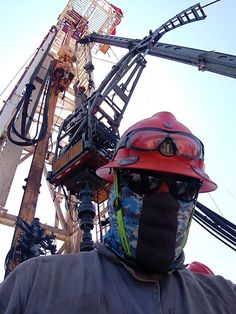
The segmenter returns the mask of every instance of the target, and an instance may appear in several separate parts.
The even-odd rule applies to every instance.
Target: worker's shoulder
[[[211,275],[198,272],[192,272],[188,270],[183,270],[182,275],[188,283],[189,282],[191,281],[196,288],[198,287],[202,289],[207,290],[215,291],[215,293],[221,293],[224,291],[226,293],[230,291],[236,296],[236,286],[231,280],[227,279],[220,275]]]
[[[72,268],[74,267],[83,266],[83,268],[87,268],[89,264],[90,265],[99,262],[99,255],[96,250],[92,250],[94,251],[86,252],[82,252],[74,254],[59,254],[44,256],[36,257],[28,260],[19,265],[17,268],[20,271],[36,271],[36,273],[39,269],[40,271],[48,269],[60,270],[63,267],[68,267]]]
[[[99,255],[98,256],[97,250],[93,250],[89,251],[85,251],[77,253],[67,254],[58,254],[45,256],[41,256],[35,259],[35,262],[46,263],[71,263],[76,263],[85,261],[90,260],[97,259]]]

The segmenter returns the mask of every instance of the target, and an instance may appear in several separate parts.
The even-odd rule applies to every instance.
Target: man
[[[84,86],[79,86],[80,82],[80,80],[78,80],[73,86],[75,97],[75,111],[81,109],[83,113],[85,112],[85,108],[84,103],[87,99],[87,95],[85,94],[86,90]]]
[[[114,183],[109,197],[108,204],[111,228],[105,236],[104,243],[97,243],[95,250],[74,255],[62,255],[34,258],[21,264],[7,277],[0,290],[0,313],[115,313],[147,314],[155,313],[172,314],[205,314],[235,313],[236,303],[236,287],[229,281],[220,276],[192,272],[184,266],[184,255],[183,250],[187,237],[195,205],[199,192],[210,192],[218,187],[207,175],[204,170],[204,150],[202,142],[197,138],[169,112],[161,112],[134,125],[125,132],[120,141],[112,161],[96,171],[99,176]]]

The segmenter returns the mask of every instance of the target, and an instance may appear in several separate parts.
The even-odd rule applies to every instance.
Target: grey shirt
[[[0,287],[0,314],[11,314],[15,313],[36,314],[41,313],[46,314],[75,313],[98,314],[102,313],[117,314],[150,314],[154,313],[173,314],[205,314],[236,313],[236,286],[229,281],[220,276],[214,276],[191,272],[187,269],[174,272],[164,278],[159,278],[153,275],[138,273],[120,262],[111,251],[102,244],[97,244],[95,250],[72,255],[58,255],[33,258],[19,265],[6,279]]]

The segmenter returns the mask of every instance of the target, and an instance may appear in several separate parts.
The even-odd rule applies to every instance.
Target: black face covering
[[[166,274],[175,257],[176,236],[177,228],[177,214],[179,207],[178,201],[169,194],[165,192],[154,194],[150,194],[143,197],[143,206],[141,212],[139,223],[139,227],[138,240],[135,260],[138,266],[145,271],[153,273]]]

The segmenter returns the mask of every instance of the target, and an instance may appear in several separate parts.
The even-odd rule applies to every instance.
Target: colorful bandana
[[[126,186],[121,186],[121,206],[123,213],[125,229],[126,229],[126,234],[129,244],[133,261],[135,261],[136,251],[138,241],[139,223],[140,215],[143,205],[143,196],[135,193]],[[172,270],[182,268],[184,260],[183,248],[186,242],[193,213],[194,201],[188,202],[178,201],[179,207],[177,217],[178,222],[177,225],[176,241],[175,254],[175,258],[170,268]],[[108,199],[108,206],[110,222],[110,230],[106,234],[104,240],[105,244],[120,257],[125,260],[129,259],[131,258],[127,257],[123,248],[119,233],[118,223],[117,221],[116,210],[114,206],[114,202],[116,198],[115,191],[113,186]]]

